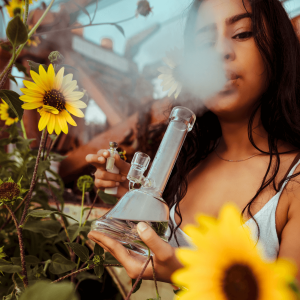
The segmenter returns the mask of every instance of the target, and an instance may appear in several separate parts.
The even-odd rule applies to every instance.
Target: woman
[[[169,282],[171,274],[181,266],[174,254],[174,246],[187,246],[188,238],[181,229],[188,223],[195,223],[194,218],[196,214],[203,213],[217,217],[220,209],[226,202],[234,202],[240,209],[247,225],[251,226],[255,224],[258,228],[257,235],[265,250],[266,259],[275,259],[280,255],[294,260],[300,269],[300,189],[296,178],[300,169],[300,120],[300,45],[290,21],[279,0],[195,0],[192,10],[197,12],[195,17],[188,18],[186,43],[193,44],[196,48],[206,44],[222,54],[225,69],[228,81],[223,90],[204,102],[207,110],[202,116],[198,116],[193,130],[188,136],[163,196],[170,208],[170,219],[175,221],[177,229],[169,244],[162,241],[147,224],[139,222],[138,229],[141,238],[153,252],[158,280]],[[95,155],[88,155],[86,160],[97,167],[95,185],[99,188],[119,186],[119,197],[125,193],[127,184],[125,180],[130,165],[116,157],[116,163],[123,175],[115,175],[106,172],[104,167],[108,154],[106,150],[101,150]],[[127,250],[117,242],[97,232],[90,232],[89,237],[115,256],[123,265],[130,277],[136,278],[142,269],[145,258]],[[150,265],[142,278],[149,279],[153,278]],[[208,30],[215,34],[207,40],[206,34]]]

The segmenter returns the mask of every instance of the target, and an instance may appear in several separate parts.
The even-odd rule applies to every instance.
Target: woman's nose
[[[218,51],[221,56],[222,57],[223,57],[225,61],[233,61],[235,58],[236,57],[235,52],[232,45],[229,40],[225,37],[219,37],[217,41],[215,46],[217,51]]]

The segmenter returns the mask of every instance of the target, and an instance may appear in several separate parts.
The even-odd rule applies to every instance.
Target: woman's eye
[[[249,38],[253,36],[253,33],[251,32],[243,32],[241,33],[236,35],[232,38],[239,39],[245,39]]]

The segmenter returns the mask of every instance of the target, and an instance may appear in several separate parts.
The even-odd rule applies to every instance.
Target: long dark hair
[[[268,167],[259,189],[243,210],[242,215],[246,210],[253,219],[250,209],[252,203],[265,188],[271,184],[277,193],[286,178],[284,178],[276,185],[275,180],[280,164],[280,158],[277,145],[279,140],[285,141],[300,150],[300,44],[291,22],[284,8],[279,0],[249,0],[252,8],[253,36],[266,66],[269,84],[268,88],[259,100],[256,108],[251,115],[248,126],[248,137],[254,147],[261,152],[270,156]],[[208,110],[198,115],[193,129],[188,135],[171,175],[163,196],[170,208],[175,204],[175,209],[181,220],[174,229],[175,224],[170,223],[172,234],[169,239],[182,223],[179,204],[186,194],[188,186],[187,175],[192,170],[214,150],[222,133],[219,121],[215,114]],[[253,119],[260,108],[261,122],[268,135],[269,152],[264,152],[255,145],[252,134]],[[192,4],[188,16],[185,31],[189,33],[195,29],[197,15],[192,12],[197,11],[203,0],[195,0]],[[267,180],[270,173],[273,160],[276,163],[272,176]],[[186,35],[185,44],[190,43],[190,33]],[[289,179],[300,174],[300,172],[289,177]],[[244,0],[241,0],[246,10]]]

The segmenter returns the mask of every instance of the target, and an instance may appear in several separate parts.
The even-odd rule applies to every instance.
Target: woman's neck
[[[219,118],[220,123],[222,130],[222,136],[220,140],[216,150],[222,157],[226,159],[235,160],[244,159],[259,152],[251,143],[248,136],[248,129],[249,117],[239,121],[235,121],[229,122],[227,119],[226,121]],[[259,114],[256,114],[253,121],[252,132],[253,141],[258,148],[264,151],[268,151],[268,135],[261,123],[260,120]]]

